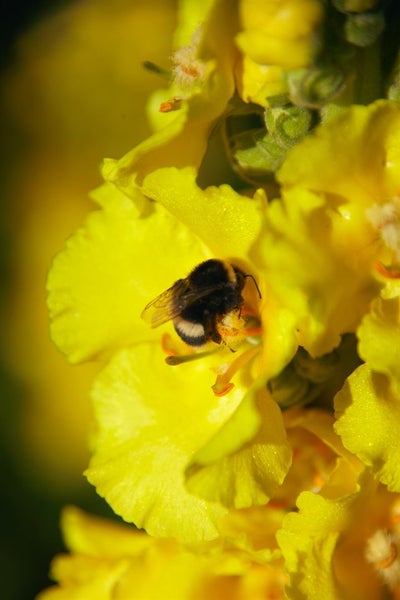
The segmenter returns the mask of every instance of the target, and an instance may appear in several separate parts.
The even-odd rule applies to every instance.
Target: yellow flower
[[[351,107],[329,122],[323,125],[290,151],[278,175],[282,188],[282,200],[272,202],[266,212],[264,231],[253,250],[254,263],[262,265],[266,277],[282,304],[295,315],[298,341],[312,356],[329,352],[338,345],[340,337],[347,332],[355,332],[362,318],[368,311],[371,300],[378,295],[379,285],[377,280],[376,263],[383,261],[390,265],[387,248],[368,218],[368,210],[377,203],[385,204],[391,198],[396,198],[400,183],[400,166],[399,141],[400,106],[394,103],[381,101],[367,107]]]
[[[357,490],[341,497],[304,492],[299,496],[297,504],[299,512],[290,514],[283,520],[283,528],[276,534],[283,553],[290,578],[290,585],[287,591],[289,598],[295,600],[316,600],[322,597],[328,600],[375,600],[387,598],[390,589],[398,594],[400,584],[397,545],[399,505],[400,497],[387,491],[384,487],[377,484],[368,473],[364,472],[360,477]]]
[[[388,490],[400,492],[400,479],[398,466],[400,458],[397,441],[400,434],[399,424],[400,420],[400,373],[399,366],[400,324],[399,296],[387,299],[379,298],[373,302],[370,313],[364,318],[358,330],[360,356],[367,362],[351,375],[335,399],[337,422],[335,428],[341,436],[346,447],[360,458],[372,471],[377,479],[388,486]]]
[[[231,3],[227,0],[209,0],[196,3],[189,0],[180,3],[179,9],[180,23],[176,33],[176,50],[173,56],[175,80],[170,88],[159,91],[149,101],[149,113],[154,133],[119,160],[107,159],[104,164],[103,175],[106,180],[115,183],[130,196],[136,182],[141,182],[145,175],[161,167],[172,166],[177,167],[194,166],[198,168],[206,151],[209,134],[215,122],[224,112],[234,92],[234,63],[237,52],[233,44],[233,37],[235,30],[235,18],[226,18],[226,14],[230,14]],[[193,83],[188,82],[193,77]]]
[[[343,496],[355,490],[354,475],[360,471],[361,463],[349,452],[345,449],[338,435],[336,435],[333,428],[334,420],[333,416],[321,410],[310,408],[306,409],[293,409],[285,413],[285,422],[290,443],[293,450],[293,461],[287,477],[274,496],[273,502],[292,511],[300,493],[306,490],[316,493],[338,497]]]
[[[64,598],[83,598],[87,600],[135,600],[169,598],[176,600],[188,600],[192,598],[219,598],[224,597],[253,600],[262,600],[267,597],[283,598],[284,577],[278,551],[262,554],[261,550],[248,553],[235,544],[236,527],[244,524],[249,536],[264,545],[277,526],[273,520],[267,521],[266,515],[248,515],[244,523],[239,514],[226,528],[227,534],[225,545],[212,543],[196,547],[181,546],[174,540],[157,540],[126,526],[88,515],[73,507],[64,509],[62,527],[66,544],[71,554],[56,557],[52,565],[50,576],[60,584],[43,591],[37,600],[58,600]]]
[[[94,454],[87,472],[88,478],[119,514],[154,535],[173,536],[186,540],[207,539],[217,536],[217,522],[230,506],[239,508],[266,503],[284,477],[290,464],[290,455],[281,414],[260,380],[263,368],[253,357],[260,354],[257,346],[246,340],[236,356],[226,347],[207,358],[172,367],[165,364],[165,334],[160,329],[152,330],[139,318],[143,306],[197,264],[212,256],[233,260],[251,272],[253,267],[246,259],[248,250],[259,231],[263,195],[251,199],[241,196],[227,186],[201,191],[194,182],[194,172],[162,169],[146,178],[144,191],[160,202],[147,204],[147,214],[138,210],[131,200],[107,184],[94,195],[104,209],[90,215],[85,226],[70,239],[65,250],[56,257],[48,282],[53,339],[74,363],[95,357],[110,361],[97,379],[92,392],[98,427],[93,442]],[[254,305],[257,294],[254,286],[246,285],[249,305]],[[164,329],[171,332],[177,341],[168,342],[180,352],[183,346],[169,324]],[[279,352],[282,362],[292,347]],[[139,201],[143,208],[146,201],[142,196]],[[211,371],[217,368],[217,378]]]
[[[134,203],[109,184],[96,193],[103,210],[90,216],[86,226],[69,241],[67,248],[55,261],[49,280],[53,338],[74,363],[95,357],[111,361],[99,377],[93,391],[98,425],[88,478],[119,514],[155,535],[176,536],[184,540],[213,538],[218,534],[216,524],[229,507],[242,508],[267,502],[288,471],[290,454],[280,413],[263,385],[286,368],[300,344],[314,357],[328,353],[338,346],[343,333],[355,330],[378,289],[372,266],[381,253],[365,211],[378,191],[394,189],[393,168],[396,159],[390,130],[400,113],[393,103],[381,103],[369,108],[352,108],[324,127],[293,150],[280,173],[284,197],[267,207],[260,191],[252,199],[238,194],[228,186],[199,189],[193,169],[159,168],[143,177],[142,192],[157,203],[148,202],[136,188]],[[262,294],[261,303],[254,287],[245,289],[246,302],[261,323],[263,344],[253,347],[250,336],[236,358],[226,349],[203,360],[172,368],[164,364],[162,336],[138,318],[145,303],[210,256],[231,260],[256,278]],[[357,160],[364,165],[361,142],[374,126],[377,157],[368,154],[370,185],[353,180],[353,172],[334,178],[329,158],[331,150],[350,153],[357,172]],[[303,155],[318,157],[322,165],[316,175],[304,165]],[[352,143],[343,148],[341,130],[352,131]],[[218,369],[213,393],[209,368]],[[387,153],[385,167],[379,158],[385,147]],[[174,352],[181,353],[179,342],[172,342]]]

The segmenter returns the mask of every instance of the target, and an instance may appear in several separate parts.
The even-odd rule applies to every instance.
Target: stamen
[[[394,562],[396,559],[398,554],[397,549],[397,548],[393,542],[390,545],[390,552],[387,557],[387,558],[381,561],[378,561],[375,565],[377,569],[386,569],[390,567]]]
[[[378,231],[381,238],[386,247],[393,252],[394,258],[396,262],[400,262],[400,196],[395,196],[392,201],[381,204],[375,204],[366,210],[366,217],[376,231]]]
[[[367,541],[367,548],[365,554],[366,558],[375,568],[387,585],[392,589],[400,583],[400,563],[398,559],[398,544],[396,536],[386,530],[378,529]]]
[[[391,508],[390,515],[390,521],[393,528],[396,531],[400,524],[400,501],[395,501]]]
[[[183,97],[175,97],[173,98],[161,103],[159,108],[159,112],[165,113],[174,111],[179,110],[182,106],[184,99]]]
[[[165,359],[166,363],[171,366],[174,366],[206,357],[221,351],[223,350],[223,346],[216,347],[208,351],[198,352],[194,350],[188,354],[181,354],[180,355],[178,345],[175,340],[169,333],[164,333],[161,339],[161,347],[164,353],[168,355]]]
[[[206,71],[206,64],[200,59],[198,57],[202,34],[200,27],[193,34],[190,45],[182,47],[175,51],[172,57],[172,60],[174,64],[173,73],[175,82],[181,90],[192,90],[195,85],[205,79]]]
[[[387,279],[400,279],[400,271],[384,266],[381,262],[377,261],[373,264],[373,267],[377,272],[380,276],[381,275]]]
[[[194,79],[198,79],[200,76],[200,72],[197,66],[195,65],[187,65],[181,64],[179,67],[184,74]]]
[[[166,363],[171,366],[177,366],[181,364],[204,358],[221,351],[223,348],[218,346],[217,348],[209,351],[199,352],[186,355],[170,355],[165,358]]]
[[[256,326],[254,327],[244,328],[244,332],[247,338],[248,337],[260,337],[262,334],[262,327],[260,326]]]
[[[312,491],[315,493],[319,492],[325,484],[325,480],[324,479],[319,472],[315,471],[313,475],[313,486]]]
[[[218,374],[215,383],[212,387],[213,391],[216,396],[222,396],[227,394],[235,386],[230,380],[237,372],[241,368],[259,352],[259,347],[251,347],[233,360],[223,373]]]
[[[164,78],[169,80],[171,76],[171,72],[150,61],[146,60],[142,64],[145,69],[150,72],[158,75]]]
[[[176,346],[176,340],[168,333],[164,333],[161,338],[161,347],[164,353],[168,355],[178,355],[179,353]]]

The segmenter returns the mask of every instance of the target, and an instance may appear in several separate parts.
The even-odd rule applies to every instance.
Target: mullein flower
[[[367,107],[351,107],[320,128],[292,150],[278,174],[282,192],[282,200],[271,202],[265,214],[265,228],[254,249],[254,261],[262,264],[272,288],[279,293],[281,304],[296,314],[299,343],[314,356],[333,351],[343,333],[354,332],[369,309],[371,300],[378,296],[380,287],[377,266],[382,263],[389,268],[396,264],[396,257],[388,249],[377,227],[371,224],[371,209],[377,206],[385,206],[391,197],[394,208],[400,183],[398,144],[399,105],[382,101]]]
[[[262,383],[258,341],[246,340],[237,355],[222,347],[219,352],[176,368],[166,365],[164,360],[172,344],[178,354],[187,353],[179,339],[169,341],[159,329],[152,331],[140,318],[141,310],[148,300],[196,264],[212,256],[233,256],[245,266],[247,250],[259,230],[262,196],[250,201],[227,187],[199,190],[191,173],[167,170],[166,181],[158,176],[153,184],[169,191],[171,213],[160,203],[149,205],[147,216],[143,216],[131,201],[108,184],[94,195],[105,208],[90,216],[85,227],[70,239],[65,251],[56,258],[48,283],[53,338],[74,363],[94,356],[110,362],[98,378],[92,394],[96,406],[97,428],[93,441],[94,454],[86,475],[119,514],[155,535],[174,536],[188,540],[216,537],[216,521],[231,507],[241,508],[267,502],[285,476],[290,464],[290,452],[280,412]],[[248,285],[249,307],[256,305],[256,292]],[[284,362],[285,349],[277,353]],[[254,315],[259,319],[259,310],[255,306]],[[187,204],[188,195],[192,196],[193,203]],[[149,175],[147,186],[154,180]],[[194,232],[186,224],[193,224]],[[110,417],[115,425],[110,428]]]
[[[329,489],[331,496],[335,490],[336,495],[353,492],[355,474],[360,470],[358,462],[344,448],[332,429],[332,417],[321,411],[299,411],[288,415],[287,426],[295,451],[295,458],[285,489],[277,495],[269,505],[229,511],[218,522],[218,538],[213,541],[181,543],[174,539],[153,538],[126,525],[118,524],[88,515],[73,507],[66,507],[62,517],[62,531],[69,554],[56,556],[51,568],[51,577],[59,584],[45,591],[39,596],[40,600],[47,600],[80,595],[86,598],[135,598],[169,596],[176,598],[209,597],[225,595],[252,600],[256,598],[284,598],[284,585],[288,583],[280,550],[277,544],[276,535],[300,490]]]
[[[173,598],[177,600],[191,598],[241,598],[250,600],[268,598],[283,599],[285,578],[278,548],[268,553],[257,548],[273,536],[279,521],[273,518],[268,520],[260,513],[247,514],[245,518],[239,514],[233,516],[225,525],[224,539],[217,543],[212,542],[196,546],[184,546],[171,539],[156,539],[123,525],[89,515],[73,507],[66,507],[62,517],[62,526],[64,538],[71,555],[60,555],[55,558],[51,570],[52,577],[59,582],[59,586],[50,587],[39,595],[38,600],[58,600],[62,598],[82,597],[86,600],[141,600],[149,598]],[[241,544],[234,541],[233,537],[239,526],[242,532]],[[252,551],[243,549],[243,537],[244,531],[249,546],[254,543]]]
[[[148,113],[154,133],[119,160],[107,159],[103,166],[103,175],[106,180],[114,183],[129,196],[136,183],[140,183],[148,172],[156,170],[158,166],[173,166],[177,167],[192,166],[199,168],[205,153],[210,132],[226,109],[229,101],[234,92],[234,66],[237,52],[233,42],[233,37],[236,30],[236,18],[230,11],[231,4],[228,0],[205,3],[194,3],[189,0],[180,3],[178,14],[179,22],[176,34],[176,49],[171,58],[170,86],[155,93],[149,101]],[[233,18],[226,19],[225,14],[230,14]]]
[[[399,495],[389,492],[375,481],[368,472],[360,472],[356,489],[339,497],[322,493],[318,495],[307,492],[301,493],[297,501],[298,511],[286,516],[277,537],[284,556],[289,574],[288,596],[295,599],[324,597],[334,600],[350,599],[355,600],[373,600],[399,597],[400,587],[398,552],[398,533]]]
[[[335,400],[337,422],[335,427],[347,448],[360,458],[372,471],[377,479],[387,486],[390,491],[400,492],[398,444],[399,426],[400,374],[398,359],[398,350],[400,342],[400,320],[398,283],[388,280],[379,297],[372,304],[370,312],[363,319],[358,329],[359,352],[365,363],[350,376]]]

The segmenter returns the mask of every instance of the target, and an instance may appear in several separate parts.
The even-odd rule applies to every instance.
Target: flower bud
[[[380,12],[374,13],[370,12],[355,14],[348,15],[344,28],[346,40],[351,43],[359,47],[366,47],[372,45],[377,39],[383,31],[385,26],[384,15]]]
[[[344,73],[336,66],[332,65],[328,66],[315,66],[308,68],[304,68],[289,72],[287,75],[287,82],[291,101],[298,106],[312,108],[320,108],[325,104],[333,100],[342,90],[344,85],[345,79]]]

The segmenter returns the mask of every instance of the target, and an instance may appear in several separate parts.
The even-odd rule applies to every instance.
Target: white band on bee
[[[190,339],[195,340],[200,339],[205,337],[205,331],[204,326],[200,323],[194,323],[181,318],[174,320],[174,326],[178,333],[182,335],[183,339]]]

